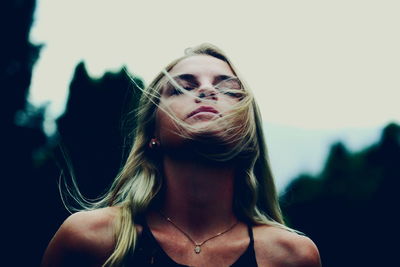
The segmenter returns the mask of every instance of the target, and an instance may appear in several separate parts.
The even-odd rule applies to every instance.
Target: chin
[[[218,159],[218,155],[224,155],[229,154],[238,142],[237,137],[238,130],[232,130],[232,122],[231,120],[213,116],[212,118],[207,119],[199,116],[196,120],[190,120],[185,122],[190,126],[180,130],[179,129],[167,131],[163,129],[162,133],[167,133],[161,141],[166,153],[171,153],[177,156],[182,156],[186,158],[195,157],[204,157],[210,159],[214,158],[218,161],[225,161]]]
[[[227,129],[226,125],[219,120],[218,121],[214,120],[210,120],[208,121],[200,121],[194,124],[192,124],[192,134],[195,140],[196,139],[204,139],[202,138],[211,139],[215,139],[219,140],[224,136],[227,131]]]
[[[214,132],[217,128],[221,128],[214,122],[216,121],[207,120],[209,121],[199,121],[191,125],[193,128],[194,132],[206,133],[207,132]]]

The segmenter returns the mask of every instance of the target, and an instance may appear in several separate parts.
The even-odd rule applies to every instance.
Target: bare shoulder
[[[115,220],[118,213],[118,207],[108,207],[105,208],[89,211],[78,212],[69,216],[61,226],[59,230],[62,234],[67,234],[72,244],[79,244],[84,245],[88,242],[91,247],[98,245],[103,245],[112,242],[113,240]]]
[[[267,265],[283,267],[285,266],[308,267],[320,267],[321,265],[320,257],[317,246],[315,244],[311,239],[307,237],[288,230],[273,226],[262,225],[254,227],[255,245],[257,261],[264,264],[258,264],[261,266]]]
[[[74,257],[82,259],[86,258],[88,264],[93,262],[97,262],[106,258],[111,252],[115,243],[115,220],[118,216],[119,208],[115,207],[108,207],[96,210],[79,212],[75,213],[68,217],[60,227],[47,247],[43,260],[42,266],[60,266],[66,262],[66,258],[70,262]]]

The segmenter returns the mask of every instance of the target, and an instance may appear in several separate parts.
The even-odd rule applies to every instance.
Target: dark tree
[[[70,170],[76,178],[80,189],[85,196],[91,198],[97,197],[107,189],[117,174],[124,160],[123,156],[129,148],[130,142],[126,139],[127,135],[133,131],[134,125],[134,111],[137,106],[141,91],[135,85],[124,70],[114,73],[106,73],[101,79],[94,79],[90,78],[82,62],[76,68],[74,77],[71,83],[69,98],[66,111],[57,121],[60,138],[60,143],[65,152],[65,159],[71,162]],[[135,82],[143,88],[143,83],[136,77]]]
[[[3,205],[2,225],[3,232],[2,237],[4,258],[1,262],[6,266],[32,266],[37,265],[41,251],[37,243],[42,228],[36,212],[42,209],[39,199],[43,182],[36,176],[34,156],[46,142],[46,138],[41,129],[41,121],[43,117],[43,110],[40,109],[32,112],[32,109],[26,110],[27,104],[26,97],[29,91],[33,66],[39,55],[40,46],[34,45],[29,42],[29,34],[32,23],[36,1],[31,0],[2,1],[0,5],[0,33],[2,37],[0,43],[0,84],[1,88],[0,105],[1,141],[0,160],[1,164],[3,188],[1,196]],[[23,124],[21,118],[34,113],[37,119],[36,123]],[[10,263],[5,259],[11,259]]]
[[[399,236],[396,227],[400,224],[397,214],[399,199],[398,193],[400,174],[400,126],[391,123],[383,131],[382,138],[378,143],[357,153],[350,153],[341,142],[333,145],[322,173],[316,177],[302,175],[291,183],[281,199],[282,206],[287,219],[291,226],[302,231],[315,241],[320,250],[323,266],[393,266],[397,259],[395,244]]]
[[[42,125],[46,107],[34,107],[27,102],[33,67],[39,55],[40,46],[29,43],[29,34],[36,2],[32,0],[8,0],[0,3],[0,31],[2,38],[0,42],[0,79],[1,93],[0,102],[1,144],[0,157],[3,186],[1,197],[3,205],[2,225],[3,233],[2,266],[39,266],[45,248],[57,229],[68,214],[61,200],[58,185],[60,174],[69,172],[64,163],[65,161],[59,150],[60,144],[67,151],[83,191],[89,196],[95,196],[104,191],[116,174],[123,159],[123,151],[129,148],[130,142],[124,142],[123,136],[134,128],[133,114],[128,114],[137,104],[140,91],[136,90],[124,71],[116,73],[107,73],[100,79],[91,79],[87,74],[83,64],[78,65],[75,77],[71,85],[71,92],[66,112],[58,122],[60,129],[60,135],[48,137],[43,133]],[[143,85],[139,79],[135,78],[136,83]],[[121,118],[128,118],[122,125]]]

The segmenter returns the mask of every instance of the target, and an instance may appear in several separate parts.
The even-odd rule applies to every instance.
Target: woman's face
[[[162,145],[176,142],[181,137],[176,134],[177,129],[173,120],[163,109],[173,113],[177,118],[195,128],[204,129],[214,120],[218,118],[222,118],[228,114],[239,100],[237,96],[223,91],[224,87],[237,90],[241,90],[241,86],[240,82],[236,77],[227,63],[217,58],[205,55],[196,55],[184,59],[179,62],[170,70],[169,74],[183,89],[189,91],[189,93],[183,93],[175,88],[172,82],[168,80],[161,90],[160,107],[157,112],[156,123],[156,135],[159,139]]]

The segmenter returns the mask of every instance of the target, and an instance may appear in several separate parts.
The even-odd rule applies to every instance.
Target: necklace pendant
[[[194,251],[197,255],[198,254],[201,252],[201,247],[198,245],[196,245],[194,249]]]

